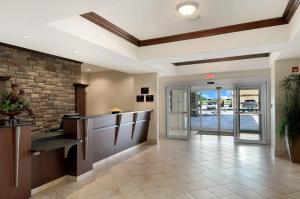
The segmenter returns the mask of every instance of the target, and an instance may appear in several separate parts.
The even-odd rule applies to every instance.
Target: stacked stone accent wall
[[[35,126],[33,128],[33,132],[44,132],[51,128],[58,127],[63,114],[67,113],[71,113],[75,111],[75,92],[73,84],[76,83],[80,83],[81,75],[80,63],[54,57],[39,53],[2,46],[0,44],[0,76],[10,76],[11,80],[5,83],[5,86],[8,90],[10,86],[10,82],[16,82],[25,90],[26,98],[29,102],[36,116]],[[22,114],[21,117],[28,119],[26,114]]]

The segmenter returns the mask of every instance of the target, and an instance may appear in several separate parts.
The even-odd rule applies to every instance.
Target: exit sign
[[[208,80],[215,79],[215,74],[211,73],[207,73],[206,75],[205,73],[205,79]]]
[[[293,74],[294,73],[298,73],[299,71],[299,67],[297,66],[293,66],[292,69]]]

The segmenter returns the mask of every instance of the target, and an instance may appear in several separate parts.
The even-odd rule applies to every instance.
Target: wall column
[[[284,92],[280,86],[280,82],[284,77],[289,75],[292,74],[292,67],[295,66],[300,66],[300,58],[296,59],[279,60],[274,63],[271,68],[271,102],[272,106],[271,111],[271,146],[275,151],[275,155],[278,157],[288,157],[287,151],[286,148],[285,141],[281,139],[278,135],[278,129],[277,129],[280,122],[281,117],[280,104],[281,101],[284,97]]]

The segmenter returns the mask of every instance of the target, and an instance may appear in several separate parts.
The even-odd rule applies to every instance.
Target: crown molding
[[[154,45],[173,42],[187,40],[206,37],[213,36],[230,33],[243,31],[257,29],[275,26],[288,24],[284,17],[280,17],[278,18],[268,19],[245,23],[228,26],[217,28],[210,29],[187,33],[163,37],[155,38],[153,39],[143,40],[140,42],[140,46],[145,46]]]
[[[283,15],[279,17],[275,18],[262,20],[251,22],[238,24],[216,28],[180,34],[163,37],[154,38],[145,40],[140,40],[134,36],[112,23],[102,17],[94,12],[91,12],[80,15],[80,16],[101,27],[122,38],[135,45],[139,47],[154,45],[167,43],[180,41],[193,39],[218,35],[249,30],[257,29],[275,26],[288,24],[291,20],[300,4],[300,0],[289,0],[287,6]]]
[[[243,60],[250,59],[260,58],[269,57],[270,55],[270,53],[261,53],[259,54],[254,54],[238,56],[227,57],[219,58],[210,59],[200,60],[191,61],[183,62],[179,62],[173,63],[173,65],[178,66],[194,65],[196,64],[213,63],[229,61]]]
[[[288,3],[288,4],[282,17],[286,19],[288,23],[290,22],[296,11],[300,4],[300,0],[290,0]]]
[[[129,33],[115,25],[102,17],[94,12],[91,12],[80,15],[80,16],[93,23],[99,26],[116,35],[120,37],[137,46],[139,46],[140,40],[135,37]]]

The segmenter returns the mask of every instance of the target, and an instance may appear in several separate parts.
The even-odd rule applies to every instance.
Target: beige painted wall
[[[110,112],[110,108],[117,107],[124,111],[149,110],[153,110],[151,115],[151,119],[149,128],[148,141],[151,144],[157,144],[158,126],[158,113],[157,109],[158,97],[158,78],[157,74],[153,73],[136,75],[130,74],[114,71],[104,71],[104,72],[84,74],[81,81],[90,85],[87,89],[87,115],[96,114],[101,114]],[[149,87],[149,94],[154,94],[154,102],[136,103],[136,95],[141,95],[141,87]]]
[[[273,142],[272,147],[275,148],[275,152],[276,156],[287,156],[286,146],[284,140],[280,139],[280,138],[277,133],[277,127],[280,121],[281,116],[280,115],[280,101],[284,96],[284,92],[281,88],[280,85],[280,81],[286,76],[290,74],[291,74],[291,67],[294,66],[300,66],[300,59],[290,59],[288,60],[282,60],[276,61],[273,65],[271,69],[272,77],[272,86],[271,84],[272,94],[271,99],[272,103],[272,107],[271,111],[272,115],[271,119],[272,123],[272,140]]]
[[[81,83],[84,84],[88,84],[88,74],[87,73],[83,73],[82,71],[81,76]]]
[[[124,111],[129,111],[133,110],[133,99],[134,79],[132,75],[120,72],[114,71],[103,71],[105,72],[94,73],[88,74],[88,82],[89,86],[87,89],[87,114],[101,114],[110,112],[110,109],[117,107]]]
[[[159,77],[159,114],[160,120],[159,127],[160,137],[166,137],[166,100],[165,102],[166,96],[166,87],[179,86],[206,86],[204,76],[203,74],[199,74],[195,75],[176,76],[166,77]],[[271,69],[263,69],[261,70],[257,70],[234,72],[216,73],[216,78],[214,81],[217,83],[211,87],[216,88],[214,87],[219,86],[224,87],[229,85],[232,88],[233,83],[262,82],[266,82],[270,86],[271,82]],[[269,144],[271,141],[271,135],[270,119],[267,120],[267,140]],[[271,114],[270,105],[270,97],[268,97],[267,118],[270,118]],[[271,96],[270,87],[268,87],[268,96]]]
[[[148,74],[134,75],[134,94],[133,99],[135,103],[134,104],[134,110],[153,110],[151,117],[150,126],[149,124],[148,142],[151,144],[156,144],[158,141],[158,75],[154,73],[150,73]],[[136,96],[141,94],[141,88],[144,87],[149,87],[149,94],[154,95],[154,102],[146,102],[142,103],[135,100]]]

